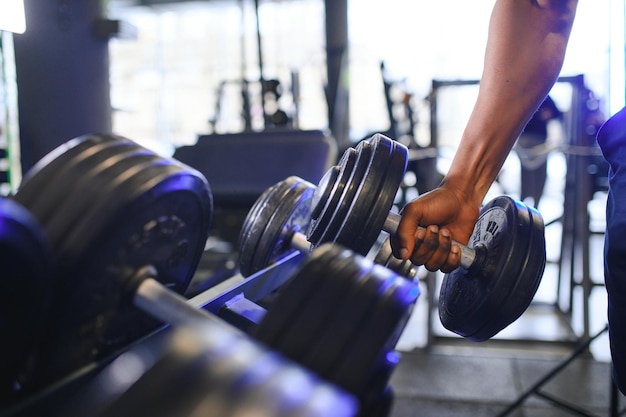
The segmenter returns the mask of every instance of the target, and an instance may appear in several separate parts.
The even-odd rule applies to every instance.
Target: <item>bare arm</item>
[[[577,0],[497,0],[491,17],[483,71],[478,97],[450,169],[439,188],[411,202],[404,208],[397,239],[393,241],[394,253],[404,259],[411,258],[416,264],[424,264],[430,269],[450,270],[459,265],[459,248],[451,246],[451,238],[467,243],[477,217],[480,205],[524,126],[552,87],[561,69],[577,5]],[[423,231],[417,231],[418,225],[425,226],[434,225]]]

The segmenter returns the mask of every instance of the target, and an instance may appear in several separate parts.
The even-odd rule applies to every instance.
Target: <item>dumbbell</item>
[[[329,243],[317,247],[303,260],[293,278],[286,284],[252,333],[256,339],[350,393],[358,399],[362,410],[383,410],[390,399],[385,397],[391,393],[386,390],[389,378],[398,360],[395,350],[395,346],[409,318],[420,292],[418,284],[366,258],[338,245]]]
[[[545,240],[543,219],[538,211],[506,196],[495,197],[483,206],[469,242],[471,247],[453,242],[461,248],[461,267],[444,277],[439,299],[439,310],[442,323],[448,329],[471,340],[481,341],[490,338],[519,317],[529,306],[539,285],[545,266]],[[311,224],[307,236],[313,247],[329,241],[349,247],[358,253],[366,253],[382,230],[395,235],[401,216],[390,211],[396,192],[403,178],[409,151],[402,145],[378,134],[345,152],[338,165],[327,171],[314,193]]]
[[[171,290],[182,294],[189,284],[204,248],[212,215],[212,196],[207,182],[198,172],[172,159],[164,158],[128,139],[113,135],[87,135],[67,142],[43,157],[25,176],[13,199],[28,210],[44,230],[55,257],[56,274],[48,276],[54,289],[51,307],[32,362],[36,368],[25,374],[21,386],[41,386],[89,363],[96,363],[163,325],[132,306],[125,290],[134,272],[149,264],[159,271],[158,280]]]
[[[310,252],[313,248],[305,234],[311,222],[311,216],[312,204],[315,186],[309,182],[296,176],[291,176],[277,183],[265,190],[255,202],[245,219],[238,239],[239,268],[242,275],[249,276],[271,265],[294,250],[304,253]],[[392,257],[390,244],[387,238],[381,246],[375,257],[375,262],[387,267],[410,279],[415,278],[418,269],[409,262]]]
[[[134,417],[140,409],[142,415],[157,417],[188,417],[201,415],[208,417],[236,417],[254,414],[260,416],[300,416],[304,417],[339,416],[356,416],[358,411],[358,405],[352,396],[345,394],[295,365],[289,363],[270,350],[262,349],[248,337],[205,324],[198,327],[176,328],[165,348],[165,353],[135,382],[118,398],[108,404],[96,417]],[[143,352],[139,349],[125,353],[109,367],[114,374],[114,367],[123,366],[125,354],[134,359]]]

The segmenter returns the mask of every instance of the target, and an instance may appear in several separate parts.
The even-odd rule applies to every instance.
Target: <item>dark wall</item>
[[[86,133],[111,131],[111,120],[108,45],[108,39],[95,36],[94,23],[102,14],[100,0],[25,0],[26,28],[25,34],[14,34],[14,42],[18,89],[19,121],[22,156],[22,168],[25,173],[40,158],[63,142]]]

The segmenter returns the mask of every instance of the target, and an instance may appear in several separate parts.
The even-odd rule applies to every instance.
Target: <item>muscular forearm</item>
[[[442,185],[464,195],[464,200],[479,205],[498,173],[517,138],[527,122],[551,88],[560,72],[577,4],[577,0],[497,0],[491,17],[484,69],[475,106],[462,137],[459,149]]]

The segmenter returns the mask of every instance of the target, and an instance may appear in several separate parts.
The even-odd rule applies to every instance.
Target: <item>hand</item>
[[[423,265],[430,271],[440,270],[445,273],[450,272],[458,267],[460,263],[460,248],[452,243],[452,239],[465,245],[468,241],[479,215],[479,208],[465,201],[462,195],[444,187],[440,187],[427,193],[408,203],[401,212],[402,217],[396,235],[391,237],[392,250],[395,256],[402,259],[410,259],[415,265]]]

